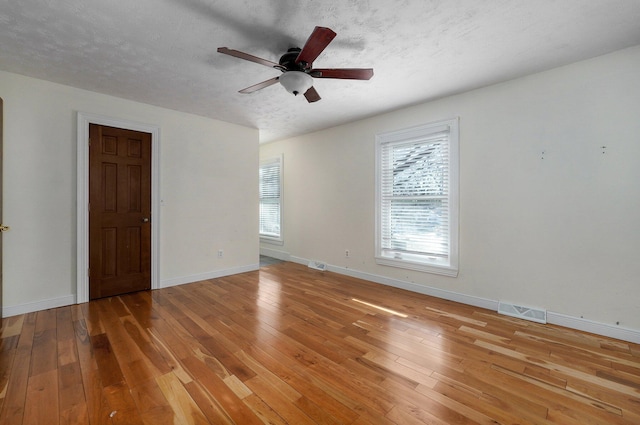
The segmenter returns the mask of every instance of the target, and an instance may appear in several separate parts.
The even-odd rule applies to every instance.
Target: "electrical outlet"
[[[345,257],[349,257],[350,256],[350,252],[347,248],[345,251]]]
[[[221,249],[219,250],[218,251],[218,258],[223,258],[223,250]]]

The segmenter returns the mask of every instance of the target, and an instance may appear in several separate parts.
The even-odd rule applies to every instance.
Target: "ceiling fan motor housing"
[[[288,49],[287,53],[283,54],[279,60],[279,64],[288,71],[305,71],[305,65],[307,66],[311,65],[301,62],[296,64],[296,60],[301,51],[301,49],[297,47],[293,47]]]

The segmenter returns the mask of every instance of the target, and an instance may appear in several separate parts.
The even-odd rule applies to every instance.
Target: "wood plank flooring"
[[[142,292],[4,319],[0,347],[0,424],[144,424],[151,425],[174,424],[548,424],[640,424],[640,346],[561,328],[500,316],[495,313],[289,263],[267,265],[259,271],[148,292]]]

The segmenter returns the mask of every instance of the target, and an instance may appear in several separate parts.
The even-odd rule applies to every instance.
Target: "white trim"
[[[377,134],[375,140],[375,251],[374,256],[376,264],[454,277],[458,277],[459,267],[459,151],[459,116],[448,119],[403,129]],[[449,165],[449,185],[448,189],[449,197],[449,251],[446,259],[436,259],[432,260],[426,256],[412,256],[415,258],[396,258],[383,255],[381,238],[382,216],[382,150],[384,145],[388,143],[395,143],[421,140],[425,137],[429,137],[444,132],[448,133]]]
[[[8,317],[55,308],[69,306],[78,303],[76,296],[71,294],[65,296],[43,300],[12,306],[3,306],[3,317]],[[163,288],[205,280],[212,279],[242,273],[259,270],[259,264],[252,264],[246,266],[206,273],[167,280],[160,283],[156,289]]]
[[[547,311],[547,323],[604,336],[618,339],[638,344],[640,344],[640,331],[615,325],[608,324],[571,316],[559,313]]]
[[[498,310],[499,301],[469,295],[399,280],[337,266],[328,265],[327,270],[336,273],[414,292],[494,311]],[[547,323],[567,328],[591,333],[602,336],[640,344],[640,330],[632,329],[571,316],[555,312],[547,311]],[[301,264],[307,265],[310,260],[299,257],[290,256],[290,261]]]
[[[450,277],[458,277],[458,271],[457,267],[454,268],[444,264],[440,267],[437,263],[437,258],[433,263],[427,264],[402,259],[400,260],[381,256],[377,256],[375,259],[376,263],[381,265],[417,271],[422,272],[442,275]]]
[[[284,245],[284,241],[280,239],[274,238],[272,238],[265,236],[260,235],[259,240],[260,238],[260,243],[263,243],[268,244],[281,246]]]
[[[280,192],[279,201],[280,211],[279,234],[277,237],[267,235],[259,234],[260,243],[267,243],[275,245],[284,245],[284,231],[283,227],[284,217],[284,181],[283,183],[284,175],[284,155],[280,154],[269,158],[259,160],[259,167],[266,165],[277,163],[279,166],[279,194]]]
[[[432,287],[412,282],[405,281],[367,273],[341,267],[329,265],[328,270],[337,273],[385,285],[443,299],[461,303],[491,310],[497,310],[498,305],[498,301],[488,299],[464,294]]]
[[[205,280],[214,279],[227,276],[243,273],[259,270],[259,264],[249,264],[251,265],[242,266],[229,269],[220,270],[203,273],[164,280],[160,284],[160,288],[164,288],[202,281]]]
[[[77,117],[77,288],[76,303],[89,302],[89,281],[88,277],[89,259],[89,217],[88,213],[89,185],[89,151],[88,147],[89,129],[89,124],[96,124],[127,129],[151,134],[152,151],[151,204],[152,209],[151,232],[151,289],[156,289],[160,287],[159,273],[160,243],[160,160],[160,127],[126,120],[88,113],[78,112]]]
[[[498,308],[498,301],[458,293],[367,273],[341,267],[329,265],[327,270],[340,274],[435,297],[491,310],[496,312]],[[547,323],[572,329],[630,342],[640,344],[640,330],[632,329],[598,322],[554,312],[547,311]],[[3,317],[7,317],[76,304],[76,299],[72,294],[62,297],[23,304],[15,306],[3,306]],[[163,288],[217,278],[252,271],[259,270],[259,265],[254,264],[246,266],[166,280],[161,282],[160,287]],[[288,257],[283,260],[307,265],[309,260],[293,256],[277,250]],[[270,253],[262,253],[277,258]]]
[[[68,306],[76,303],[76,298],[73,294],[51,299],[38,301],[12,306],[3,306],[3,317],[8,317],[35,312],[48,309]]]

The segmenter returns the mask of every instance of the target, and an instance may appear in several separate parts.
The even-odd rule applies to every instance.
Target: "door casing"
[[[151,230],[151,290],[160,288],[159,261],[160,256],[159,233],[161,219],[160,214],[160,178],[159,174],[160,156],[160,131],[158,126],[146,124],[84,112],[78,112],[77,119],[77,286],[76,303],[89,302],[89,215],[88,211],[89,195],[89,151],[88,144],[90,123],[149,133],[151,134],[152,155],[151,162],[151,207],[152,211]]]

